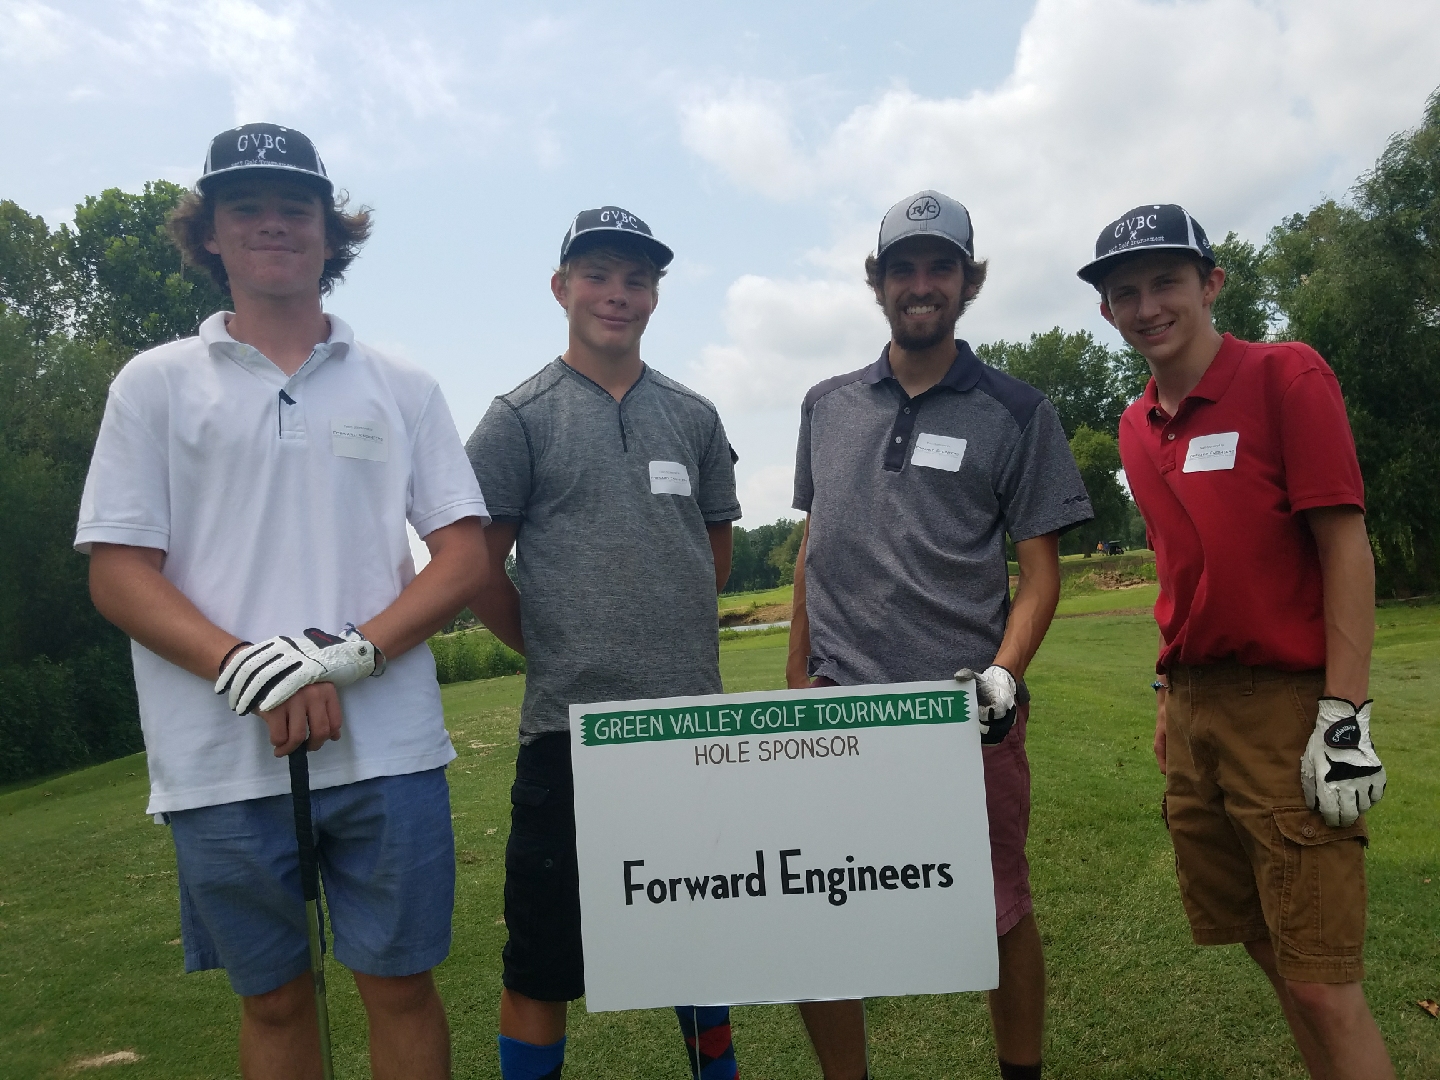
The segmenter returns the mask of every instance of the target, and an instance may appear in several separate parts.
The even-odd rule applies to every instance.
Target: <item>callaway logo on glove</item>
[[[1001,742],[1014,724],[1017,715],[1016,700],[1016,681],[1008,670],[997,665],[993,665],[979,674],[965,667],[955,673],[955,679],[960,682],[974,680],[982,745],[993,745]]]
[[[258,644],[243,643],[228,655],[215,685],[215,693],[226,694],[230,708],[242,716],[253,711],[264,712],[278,707],[304,686],[319,682],[329,682],[337,686],[345,686],[367,676],[383,674],[385,655],[349,623],[340,637],[311,627],[299,636],[278,635]]]
[[[1303,793],[1307,805],[1321,813],[1330,827],[1347,827],[1382,798],[1387,781],[1384,769],[1370,739],[1370,699],[1358,707],[1348,700],[1321,696],[1316,724],[1301,760],[1301,776]]]

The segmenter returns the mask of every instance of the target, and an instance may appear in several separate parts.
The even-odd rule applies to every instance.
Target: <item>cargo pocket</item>
[[[1332,956],[1359,956],[1363,948],[1367,898],[1364,871],[1364,847],[1369,843],[1364,821],[1345,828],[1330,828],[1318,812],[1299,807],[1273,809],[1275,857],[1282,876],[1280,895],[1278,937],[1296,953]]]

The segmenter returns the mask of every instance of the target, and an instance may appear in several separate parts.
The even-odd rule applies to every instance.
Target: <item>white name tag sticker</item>
[[[336,456],[384,462],[388,460],[388,424],[382,420],[335,419],[331,423],[332,453]]]
[[[1192,438],[1189,444],[1182,470],[1184,473],[1231,470],[1235,467],[1238,432],[1226,432]]]
[[[965,439],[951,437],[927,433],[919,433],[916,438],[914,450],[911,461],[912,465],[952,472],[960,470],[967,443]]]
[[[671,461],[652,460],[649,465],[652,494],[669,494],[685,496],[691,496],[692,490],[689,474],[683,464]]]

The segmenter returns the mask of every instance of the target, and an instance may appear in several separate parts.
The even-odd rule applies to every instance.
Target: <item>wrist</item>
[[[1158,678],[1151,683],[1151,689],[1158,693],[1167,692],[1171,689],[1168,682]]]

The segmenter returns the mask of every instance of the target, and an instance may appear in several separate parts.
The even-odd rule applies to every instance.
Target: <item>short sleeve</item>
[[[451,415],[440,388],[436,386],[432,390],[420,418],[415,435],[412,456],[411,496],[407,517],[421,539],[435,530],[467,517],[479,517],[484,524],[490,521],[483,495],[470,468]]]
[[[529,440],[516,410],[501,398],[496,398],[470,437],[465,448],[474,477],[483,492],[492,518],[519,520],[525,516],[532,492],[532,464]]]
[[[1283,395],[1281,407],[1281,439],[1286,491],[1293,512],[1320,507],[1350,505],[1364,509],[1364,489],[1353,437],[1337,379],[1327,367],[1306,369],[1294,379]]]
[[[170,537],[170,490],[167,444],[145,420],[140,411],[127,402],[112,385],[84,487],[74,547],[88,555],[94,542],[169,550]]]
[[[737,498],[734,465],[736,459],[722,423],[717,414],[714,431],[705,455],[700,465],[699,488],[697,502],[705,523],[717,523],[741,518],[741,508]]]
[[[800,427],[797,445],[792,507],[808,514],[813,503],[814,491],[813,473],[811,467],[811,418],[813,407],[808,400],[802,406]]]
[[[1043,400],[1036,408],[1002,471],[997,492],[1007,531],[1012,541],[1018,542],[1054,532],[1063,532],[1092,519],[1094,515],[1089,497],[1055,409],[1048,400]]]

